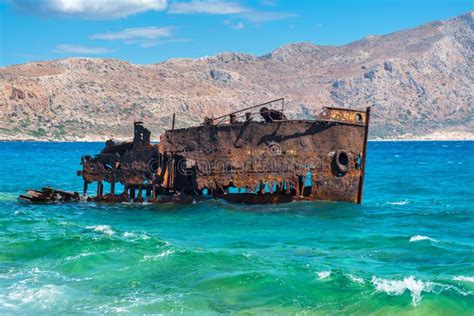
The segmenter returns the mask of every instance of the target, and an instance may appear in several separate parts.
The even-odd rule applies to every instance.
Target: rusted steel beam
[[[215,120],[219,120],[227,117],[230,115],[236,114],[239,113],[252,109],[265,106],[273,103],[281,101],[284,102],[284,98],[279,98],[270,101],[244,108],[245,109],[238,110],[225,115],[218,117],[212,119]]]
[[[371,108],[367,107],[366,109],[365,126],[364,142],[363,153],[361,163],[361,173],[359,183],[359,187],[357,203],[360,204],[362,203],[363,192],[363,188],[365,175],[366,157],[367,151],[368,136],[369,130],[370,116],[370,112]]]
[[[112,181],[110,184],[110,194],[115,194],[115,181]]]
[[[83,194],[84,196],[87,195],[88,185],[88,183],[85,179],[83,182]]]

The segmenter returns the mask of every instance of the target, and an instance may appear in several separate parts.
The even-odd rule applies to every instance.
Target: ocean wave
[[[411,236],[409,242],[414,242],[419,241],[428,240],[432,242],[438,242],[438,240],[433,239],[427,236],[419,235],[413,235],[415,236]]]
[[[71,261],[84,257],[90,256],[94,254],[95,253],[86,252],[84,253],[80,253],[79,255],[73,256],[69,256],[65,258],[65,261]]]
[[[110,225],[94,225],[90,226],[87,226],[84,228],[92,230],[96,232],[100,232],[110,236],[115,234],[115,231],[113,231]]]
[[[460,276],[457,276],[453,277],[453,280],[456,281],[473,282],[474,282],[474,277]]]
[[[15,310],[25,305],[30,305],[35,308],[44,309],[50,309],[62,293],[62,287],[52,284],[47,284],[37,288],[31,288],[31,285],[24,282],[19,282],[6,290],[4,293],[0,294],[0,307],[11,310]]]
[[[321,271],[316,273],[319,279],[322,280],[327,278],[330,277],[331,273],[331,271]]]
[[[355,276],[351,274],[348,274],[349,279],[354,282],[356,283],[363,284],[365,283],[364,279],[360,277]]]
[[[424,282],[420,280],[416,280],[413,276],[406,277],[402,280],[394,280],[379,278],[373,275],[371,282],[375,287],[376,291],[380,292],[384,292],[390,295],[401,295],[407,290],[409,291],[412,298],[412,302],[413,306],[417,306],[422,298],[422,292],[432,292],[435,285],[431,282]]]
[[[59,273],[60,272],[54,271],[42,270],[37,267],[33,267],[35,268],[25,270],[17,269],[12,268],[5,273],[0,274],[0,279],[10,281],[14,280],[16,282],[23,282],[23,283],[32,281],[36,281],[41,278],[50,279],[60,280],[62,282],[67,281],[78,282],[90,280],[91,278],[85,277],[87,278],[76,278],[67,276]]]
[[[132,314],[143,314],[143,312],[138,313],[138,312],[133,310],[137,308],[140,309],[145,307],[151,305],[161,302],[167,301],[175,304],[179,304],[178,298],[184,295],[182,294],[177,295],[173,294],[157,295],[154,293],[146,293],[142,291],[138,290],[134,290],[121,298],[116,298],[112,301],[105,304],[97,307],[100,312],[106,314],[111,313],[115,314],[119,313]]]
[[[133,239],[138,239],[145,240],[150,239],[150,236],[149,236],[145,233],[138,234],[133,232],[124,232],[122,235],[123,237]]]
[[[409,201],[405,199],[403,200],[391,202],[387,202],[386,204],[391,205],[396,205],[400,206],[409,204]]]
[[[18,195],[13,193],[0,192],[0,202],[13,202],[18,200]]]
[[[155,255],[145,255],[142,261],[145,261],[158,260],[162,258],[166,257],[174,253],[175,252],[173,249],[169,249]]]

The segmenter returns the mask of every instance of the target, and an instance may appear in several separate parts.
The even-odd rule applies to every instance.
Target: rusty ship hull
[[[246,112],[244,121],[239,121],[235,113],[215,119],[208,119],[200,126],[177,129],[173,126],[161,135],[159,144],[152,144],[150,140],[151,132],[140,122],[135,123],[134,137],[132,142],[116,143],[110,139],[99,155],[82,157],[82,170],[77,172],[84,180],[83,194],[86,194],[91,183],[96,185],[97,195],[85,199],[103,202],[164,202],[185,203],[207,198],[220,198],[236,203],[280,203],[298,200],[325,200],[361,203],[362,199],[370,108],[360,111],[336,108],[324,108],[322,113],[314,120],[287,120],[282,111],[264,109],[257,113]],[[115,191],[116,183],[124,185],[120,193]],[[28,200],[41,202],[37,194]],[[109,193],[103,192],[107,184]],[[61,194],[49,194],[56,197]]]

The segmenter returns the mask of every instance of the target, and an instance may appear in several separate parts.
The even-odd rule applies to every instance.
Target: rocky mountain
[[[0,139],[51,139],[60,140],[127,138],[131,136],[132,121],[142,120],[151,128],[155,140],[161,131],[171,126],[171,115],[175,111],[177,128],[201,122],[205,116],[217,116],[242,107],[281,97],[286,97],[285,108],[290,117],[313,117],[324,106],[358,108],[373,107],[371,137],[402,137],[408,135],[418,136],[434,133],[474,133],[474,12],[470,12],[456,18],[382,36],[370,36],[344,46],[319,46],[308,43],[290,44],[260,57],[239,53],[223,53],[215,56],[196,59],[173,59],[159,64],[139,65],[111,59],[72,58],[4,67],[0,69]]]

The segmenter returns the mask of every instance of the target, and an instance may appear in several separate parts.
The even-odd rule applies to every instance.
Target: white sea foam
[[[412,302],[413,306],[417,306],[417,305],[421,300],[422,296],[422,292],[429,292],[433,291],[434,284],[430,282],[424,282],[420,280],[416,280],[413,276],[406,277],[402,280],[394,280],[379,278],[372,276],[371,282],[375,287],[376,291],[380,292],[384,292],[390,295],[402,295],[407,289],[410,293],[412,298]]]
[[[47,309],[52,307],[55,301],[57,301],[62,292],[60,286],[49,284],[36,288],[30,288],[31,285],[26,282],[19,282],[10,287],[2,294],[0,294],[0,307],[11,309],[18,309],[25,305],[30,305],[40,309]]]
[[[125,237],[130,237],[132,238],[136,236],[136,234],[132,232],[124,232],[123,235]]]
[[[360,277],[355,276],[351,274],[348,275],[348,276],[350,280],[356,283],[363,284],[365,283],[364,279]]]
[[[433,242],[438,242],[438,241],[427,236],[419,235],[415,235],[410,238],[409,242],[414,242],[427,240]]]
[[[130,314],[130,309],[133,309],[137,307],[143,307],[161,302],[165,300],[172,301],[175,303],[180,303],[175,299],[174,295],[160,295],[143,293],[142,291],[138,290],[134,290],[121,298],[117,298],[97,308],[101,313],[123,313]],[[177,296],[181,297],[182,293]]]
[[[474,277],[462,276],[455,276],[453,279],[453,280],[458,281],[470,282],[474,282]]]
[[[87,226],[86,229],[89,229],[94,231],[103,233],[107,235],[112,235],[116,233],[112,230],[111,226],[107,225],[94,225],[92,226]]]
[[[0,193],[0,201],[5,201],[3,202],[11,201],[15,201],[19,198],[18,197],[16,194],[10,193]]]
[[[2,275],[2,290],[0,290],[0,311],[11,311],[2,314],[9,314],[19,311],[24,315],[26,310],[45,310],[57,312],[58,304],[63,304],[66,296],[72,289],[65,285],[71,282],[80,282],[92,280],[90,278],[73,278],[54,271],[43,270],[37,267],[29,269],[22,269],[12,268]]]
[[[175,251],[171,249],[169,249],[155,255],[145,255],[142,261],[158,260],[162,258],[170,255],[174,253]]]
[[[405,205],[409,204],[409,201],[405,199],[403,200],[391,202],[387,202],[387,204],[392,205]]]
[[[73,256],[69,256],[64,259],[67,261],[72,261],[80,258],[89,256],[93,255],[93,253],[87,252],[83,253],[78,254],[80,255]]]
[[[321,271],[316,273],[319,279],[322,280],[327,278],[330,277],[331,273],[331,271]]]
[[[124,232],[123,235],[123,237],[134,239],[139,239],[146,240],[151,238],[146,234],[144,232],[143,234],[139,234],[132,232]]]

